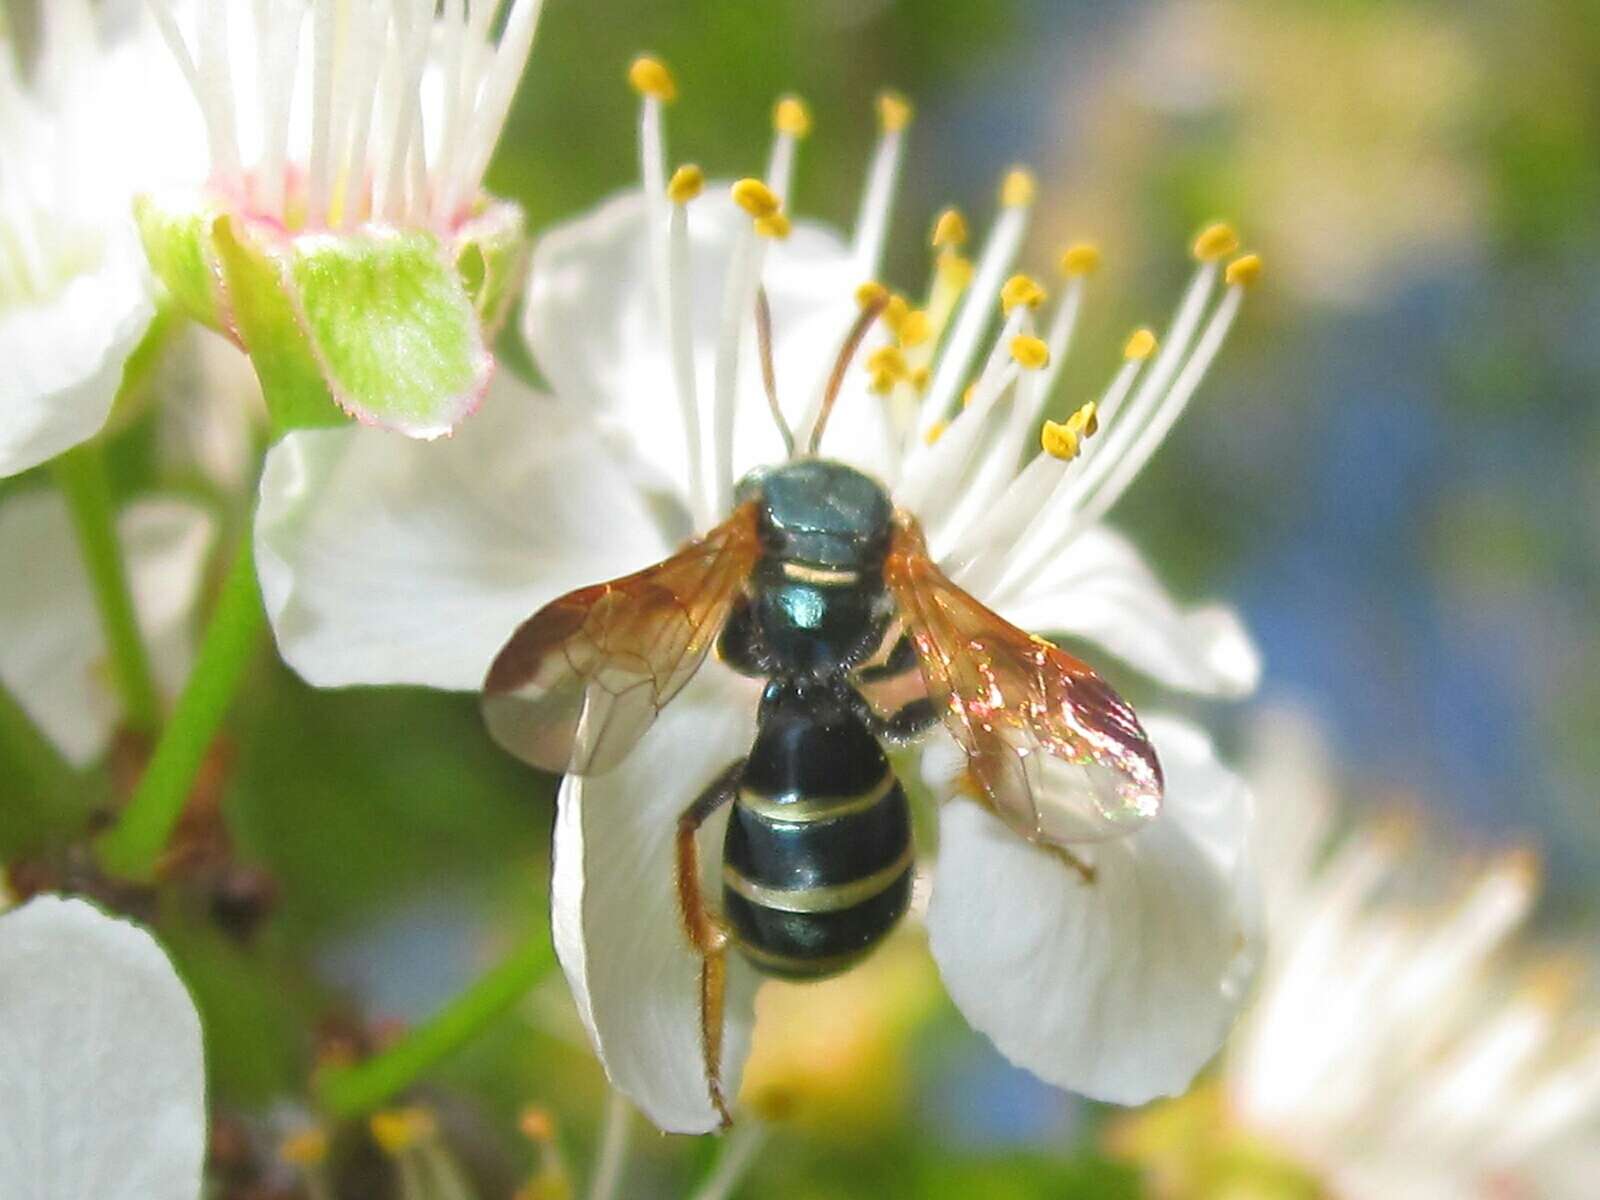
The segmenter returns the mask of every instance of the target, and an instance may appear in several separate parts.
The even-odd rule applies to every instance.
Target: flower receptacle
[[[447,434],[478,406],[494,367],[487,341],[504,316],[519,284],[525,257],[522,214],[514,205],[493,202],[461,224],[448,240],[429,230],[367,225],[345,232],[294,232],[201,202],[182,205],[143,195],[134,210],[151,267],[185,314],[230,338],[250,356],[278,429],[336,425],[346,417],[423,439]]]

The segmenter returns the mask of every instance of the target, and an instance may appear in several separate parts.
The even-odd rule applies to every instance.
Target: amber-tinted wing
[[[555,772],[597,775],[617,765],[702,664],[759,555],[754,506],[746,504],[721,525],[661,563],[632,575],[574,591],[552,602],[518,628],[492,664],[484,684],[484,713],[491,733],[506,749],[536,766]]]
[[[916,649],[927,692],[967,756],[970,775],[998,814],[1027,838],[1062,843],[1089,840],[1124,832],[1157,815],[1162,797],[1163,777],[1155,751],[1131,707],[1086,663],[1008,623],[947,579],[930,559],[921,535],[911,519],[901,516],[885,567],[885,579]]]

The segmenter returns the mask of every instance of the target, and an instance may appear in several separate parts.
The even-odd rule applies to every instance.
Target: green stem
[[[259,641],[265,622],[253,563],[252,527],[248,522],[203,636],[194,667],[133,795],[114,826],[97,843],[102,866],[129,879],[149,879],[188,798],[193,782]]]
[[[126,724],[138,732],[154,734],[160,725],[160,703],[146,647],[139,629],[116,525],[111,488],[99,442],[93,439],[55,458],[53,472],[68,502],[111,655],[114,678],[122,699]]]
[[[355,1066],[327,1069],[316,1079],[315,1092],[323,1111],[338,1119],[358,1117],[382,1105],[510,1009],[550,968],[555,959],[547,931],[539,930],[506,959],[462,992],[430,1019],[412,1029],[383,1052]]]

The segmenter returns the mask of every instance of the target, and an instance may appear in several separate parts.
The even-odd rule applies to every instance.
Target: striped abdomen
[[[855,715],[831,698],[807,697],[804,684],[773,682],[764,698],[759,730],[744,771],[727,830],[723,857],[724,911],[745,956],[764,973],[811,979],[842,971],[864,956],[903,916],[909,900],[913,869],[913,849],[907,801],[877,741]]]

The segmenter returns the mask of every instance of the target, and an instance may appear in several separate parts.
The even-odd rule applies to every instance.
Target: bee
[[[886,488],[860,470],[818,454],[818,445],[848,364],[879,310],[869,304],[844,344],[804,453],[779,418],[790,456],[743,478],[727,519],[660,564],[556,598],[519,627],[492,663],[484,684],[484,712],[492,734],[511,752],[541,769],[593,777],[617,766],[713,652],[731,669],[762,682],[755,738],[747,756],[727,765],[681,815],[676,832],[676,891],[687,936],[701,959],[701,1045],[716,1107],[728,1119],[718,1087],[727,950],[731,946],[762,974],[813,981],[846,970],[869,954],[908,910],[915,862],[910,807],[884,748],[912,742],[941,720],[965,753],[971,793],[1031,841],[1051,844],[1038,803],[1045,756],[1069,767],[1066,785],[1099,806],[1153,813],[1163,790],[1161,765],[1134,711],[1088,664],[1009,623],[949,580],[933,560],[914,514],[896,508]],[[720,904],[714,907],[702,891],[697,832],[709,818],[731,804],[722,851]],[[765,297],[758,297],[757,322],[768,394],[777,415]]]

